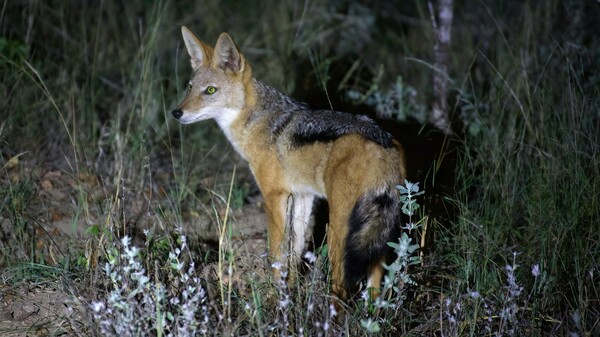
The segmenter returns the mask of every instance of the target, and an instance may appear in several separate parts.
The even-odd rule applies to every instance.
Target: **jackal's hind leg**
[[[339,205],[332,202],[330,208],[329,223],[327,233],[328,254],[331,274],[332,290],[333,294],[343,301],[346,301],[348,295],[347,290],[345,270],[344,260],[345,260],[346,239],[348,231],[347,223],[349,211]]]
[[[386,258],[382,257],[381,259],[377,259],[370,264],[368,268],[367,291],[371,300],[375,300],[380,294],[381,284],[385,270],[384,271],[383,264]]]

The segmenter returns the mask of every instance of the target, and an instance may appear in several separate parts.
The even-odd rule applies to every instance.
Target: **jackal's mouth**
[[[205,113],[204,111],[200,112],[185,112],[181,109],[177,109],[173,111],[172,112],[173,117],[183,124],[190,124],[201,121],[206,120],[213,118],[210,114]]]
[[[200,114],[184,113],[184,111],[180,109],[176,109],[172,111],[172,113],[173,117],[183,124],[189,124],[202,120],[207,119]]]

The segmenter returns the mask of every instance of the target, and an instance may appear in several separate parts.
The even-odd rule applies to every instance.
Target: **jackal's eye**
[[[212,86],[208,86],[205,91],[206,94],[214,94],[217,90],[217,88]]]
[[[189,94],[191,91],[193,86],[191,82],[189,82],[187,86],[187,93]]]

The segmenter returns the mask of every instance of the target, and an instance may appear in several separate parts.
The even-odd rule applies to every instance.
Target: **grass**
[[[440,136],[417,123],[430,99],[432,41],[426,5],[417,1],[394,4],[378,1],[361,4],[338,1],[266,1],[258,3],[205,1],[201,6],[188,7],[168,1],[115,3],[4,1],[0,15],[0,91],[5,99],[0,104],[0,300],[7,286],[20,291],[32,286],[61,289],[71,311],[36,333],[80,335],[344,335],[535,336],[556,335],[589,336],[600,334],[600,178],[599,33],[590,13],[599,11],[595,2],[469,2],[456,5],[450,71],[455,138],[442,141],[424,167],[411,167],[411,178],[425,190],[417,216],[436,240],[421,264],[402,270],[388,303],[367,304],[359,298],[336,311],[329,293],[325,247],[306,256],[306,272],[290,285],[272,281],[263,250],[249,248],[254,244],[264,248],[264,228],[249,225],[252,212],[260,214],[260,201],[245,163],[233,151],[213,122],[182,128],[169,114],[183,94],[190,70],[179,33],[179,25],[187,25],[212,44],[220,32],[228,30],[253,65],[256,77],[322,108],[381,111],[403,121],[409,163],[423,162],[425,145]],[[3,334],[18,334],[28,327],[0,327]],[[410,251],[401,264],[407,265],[417,253]],[[354,107],[346,98],[360,98]]]

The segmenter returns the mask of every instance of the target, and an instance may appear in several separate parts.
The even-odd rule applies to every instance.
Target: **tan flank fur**
[[[172,115],[182,123],[187,124],[209,119],[215,120],[235,149],[248,162],[265,200],[270,254],[271,259],[286,265],[287,242],[291,242],[290,252],[292,260],[301,258],[308,235],[312,232],[309,222],[315,197],[328,199],[329,207],[329,220],[327,239],[333,292],[342,299],[347,299],[352,288],[366,276],[375,296],[381,283],[383,272],[382,264],[389,249],[385,243],[396,240],[399,229],[399,200],[395,186],[405,178],[404,159],[401,147],[368,117],[327,110],[314,110],[253,78],[251,67],[227,33],[221,33],[214,48],[203,43],[187,27],[182,27],[183,39],[191,59],[193,77],[189,83],[187,96]]]

